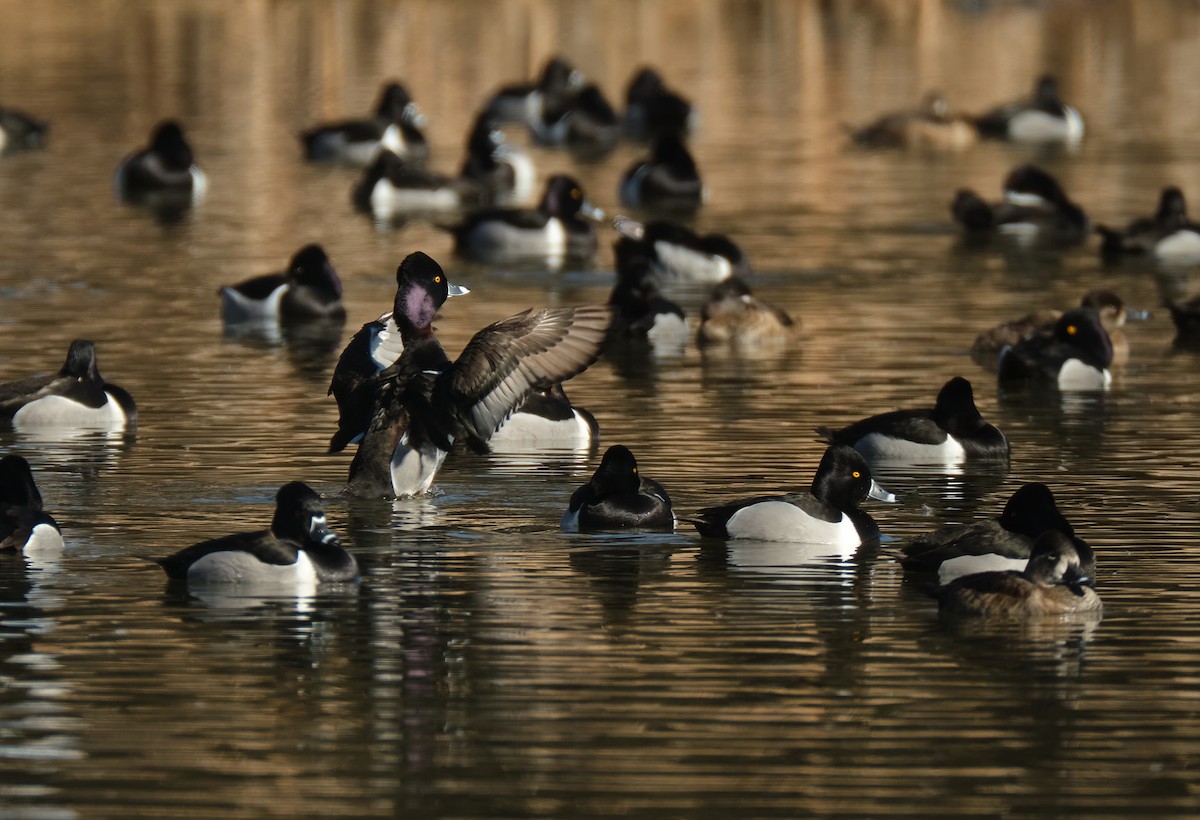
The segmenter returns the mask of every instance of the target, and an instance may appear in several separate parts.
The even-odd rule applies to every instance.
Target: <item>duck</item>
[[[395,363],[404,352],[404,334],[393,317],[404,314],[409,301],[430,298],[438,311],[448,298],[468,294],[470,289],[450,282],[430,265],[422,255],[408,258],[396,269],[397,287],[393,310],[362,326],[343,351],[335,367],[328,393],[334,396],[339,410],[338,429],[330,440],[329,453],[335,453],[361,440],[370,424],[380,372]],[[532,390],[520,408],[506,420],[489,441],[518,447],[532,444],[543,447],[586,448],[599,438],[599,426],[594,416],[584,408],[573,406],[560,383]]]
[[[1176,329],[1176,336],[1173,343],[1176,348],[1190,349],[1194,350],[1200,347],[1200,294],[1181,301],[1168,300],[1166,304]]]
[[[917,537],[902,548],[904,569],[920,572],[936,573],[940,584],[945,584],[958,577],[974,573],[1002,570],[1024,570],[1034,543],[1039,536],[1048,531],[1057,531],[1076,539],[1076,548],[1087,572],[1094,573],[1094,556],[1090,547],[1081,539],[1076,538],[1074,529],[1058,508],[1052,491],[1043,483],[1031,482],[1022,485],[1011,495],[999,517],[966,524],[949,525]]]
[[[1112,376],[1109,370],[1113,360],[1113,346],[1096,310],[1089,307],[1080,307],[1065,312],[1054,325],[1050,335],[1031,334],[1013,346],[1002,348],[998,359],[997,370],[1000,387],[1025,385],[1036,386],[1053,386],[1062,391],[1089,391],[1106,390],[1111,386]]]
[[[623,530],[634,529],[673,532],[675,519],[668,493],[658,481],[640,475],[634,454],[625,445],[617,444],[608,448],[592,478],[572,494],[568,507],[562,518],[561,527],[567,531]]]
[[[1072,538],[1063,533],[1052,530],[1040,535],[1034,544],[1026,567],[1020,571],[993,571],[962,576],[936,591],[940,611],[957,615],[1010,619],[1023,619],[1102,612],[1102,602],[1093,587],[1094,575],[1083,568],[1083,561]]]
[[[290,587],[299,592],[310,592],[321,584],[354,583],[360,577],[355,557],[340,545],[337,535],[329,529],[320,496],[305,483],[295,481],[284,485],[277,491],[275,512],[269,529],[238,533],[198,543],[156,561],[170,580],[199,585],[254,585]]]
[[[766,303],[754,296],[749,286],[739,276],[733,276],[715,285],[702,311],[701,322],[697,334],[697,343],[702,346],[723,345],[744,348],[762,345],[774,345],[790,343],[798,337],[800,326],[786,311]]]
[[[616,215],[612,225],[623,238],[643,245],[654,272],[665,280],[715,284],[733,276],[748,277],[752,272],[748,257],[737,244],[724,234],[712,233],[701,235],[681,223],[664,219],[651,220],[643,223],[623,215]]]
[[[537,81],[517,83],[504,86],[496,91],[485,106],[484,111],[487,116],[501,123],[519,123],[530,125],[540,120],[545,107],[561,104],[561,100],[573,97],[584,84],[584,77],[569,61],[559,55],[547,61]]]
[[[448,359],[431,325],[444,296],[445,276],[437,262],[418,250],[404,259],[398,277],[408,285],[399,291],[392,319],[399,329],[403,347],[398,359],[358,387],[373,397],[369,422],[350,467],[347,493],[359,496],[412,496],[426,494],[452,445],[460,440],[475,452],[487,452],[489,438],[532,392],[562,382],[585,370],[598,358],[612,320],[612,310],[607,306],[564,307],[524,312],[492,324],[475,334],[454,362]]]
[[[461,177],[455,178],[433,172],[406,161],[388,149],[381,149],[371,164],[365,170],[352,192],[352,201],[356,210],[371,214],[376,221],[386,222],[414,214],[453,213],[481,205],[486,199],[484,189],[473,180]]]
[[[1183,264],[1200,261],[1200,226],[1188,220],[1186,200],[1181,190],[1174,185],[1161,190],[1158,208],[1153,216],[1136,219],[1120,230],[1097,224],[1096,230],[1102,237],[1100,252],[1103,258],[1110,261],[1127,254],[1146,254],[1167,262]]]
[[[31,468],[27,460],[21,456],[9,454],[0,459],[0,552],[31,553],[45,551],[58,551],[64,548],[61,530],[54,518],[44,511],[43,500],[34,480]]]
[[[978,142],[979,133],[973,120],[965,114],[951,113],[943,95],[930,92],[919,109],[889,113],[866,125],[851,130],[851,139],[858,145],[869,148],[898,148],[944,150],[961,150],[972,147]]]
[[[149,147],[138,151],[125,158],[118,167],[114,183],[119,196],[126,201],[154,203],[163,197],[193,202],[202,197],[207,189],[207,178],[196,164],[192,150],[185,137],[182,128],[176,121],[168,120],[158,124],[153,131]]]
[[[30,115],[16,109],[0,107],[0,154],[24,150],[41,148],[45,142],[48,126]]]
[[[566,148],[574,154],[589,159],[596,159],[606,156],[616,147],[621,135],[621,123],[615,111],[599,87],[594,84],[586,84],[573,97],[560,99],[556,104],[544,106],[541,115],[532,123],[531,134],[536,142],[544,146]]]
[[[755,497],[702,509],[693,523],[702,536],[726,539],[748,539],[761,541],[833,544],[853,549],[879,538],[880,530],[875,521],[857,506],[868,497],[890,503],[897,498],[876,483],[863,456],[851,447],[844,445],[832,445],[824,452],[809,491],[784,495]]]
[[[293,254],[286,271],[254,277],[235,285],[222,286],[220,290],[222,319],[227,323],[256,321],[303,322],[309,320],[332,319],[344,319],[346,314],[342,301],[342,284],[324,249],[319,244],[308,244]]]
[[[1039,309],[1014,320],[1006,322],[978,333],[971,347],[972,359],[986,366],[995,366],[1000,351],[1005,347],[1016,345],[1027,336],[1034,333],[1044,336],[1052,336],[1054,325],[1061,317],[1063,312],[1055,309]],[[1123,364],[1129,360],[1129,342],[1122,329],[1127,321],[1139,322],[1148,320],[1151,314],[1147,311],[1128,306],[1115,291],[1101,288],[1088,291],[1081,299],[1079,306],[1092,308],[1096,310],[1113,346],[1113,364]]]
[[[707,195],[694,159],[684,142],[677,134],[667,132],[659,135],[653,142],[650,156],[637,161],[626,170],[622,177],[619,188],[620,203],[627,207],[651,210],[689,212],[694,211],[702,205]]]
[[[960,189],[951,204],[951,212],[956,222],[969,234],[988,234],[996,232],[1024,237],[1033,237],[1068,243],[1078,243],[1088,235],[1090,223],[1083,209],[1070,200],[1057,180],[1047,172],[1035,165],[1024,165],[1011,170],[1004,183],[1003,201],[993,204],[987,203],[970,189]]]
[[[484,194],[488,205],[503,205],[527,200],[535,193],[536,169],[527,152],[507,141],[498,121],[492,118],[484,111],[479,114],[468,137],[466,156],[460,171],[460,178],[473,182]]]
[[[15,427],[79,427],[111,430],[132,429],[136,423],[136,404],[126,390],[103,379],[98,369],[94,342],[76,338],[70,344],[64,364],[56,374],[35,376],[0,385],[0,417],[8,417]]]
[[[626,89],[626,104],[623,122],[626,135],[635,140],[650,140],[663,133],[671,133],[685,137],[694,130],[696,112],[690,101],[667,86],[662,76],[653,67],[641,67],[631,78]]]
[[[967,379],[957,375],[945,383],[939,392],[933,408],[894,411],[870,417],[836,431],[826,427],[818,428],[817,432],[830,444],[850,445],[870,461],[902,460],[907,462],[958,465],[975,460],[1008,460],[1010,453],[1009,443],[1001,431],[985,421],[975,405],[972,386]]]
[[[1084,134],[1084,122],[1078,111],[1061,100],[1056,79],[1053,75],[1043,75],[1037,80],[1031,98],[999,106],[975,118],[975,125],[982,137],[1020,142],[1045,143],[1052,142],[1073,146],[1079,143]]]
[[[425,121],[407,88],[399,82],[391,81],[384,85],[378,98],[373,116],[321,125],[303,132],[300,137],[307,160],[319,162],[335,162],[358,166],[368,166],[382,148],[386,148],[410,163],[424,163],[429,157],[428,143],[421,130]]]
[[[662,295],[643,244],[623,237],[614,244],[617,280],[607,302],[617,310],[613,325],[614,337],[630,340],[645,340],[657,349],[682,351],[690,334],[687,318],[682,308]]]
[[[604,218],[603,212],[590,203],[578,182],[566,175],[555,175],[547,180],[542,198],[536,209],[505,208],[487,208],[470,213],[459,225],[445,227],[454,235],[456,251],[461,255],[483,263],[541,261],[551,265],[559,265],[566,259],[589,259],[598,248],[594,222]]]

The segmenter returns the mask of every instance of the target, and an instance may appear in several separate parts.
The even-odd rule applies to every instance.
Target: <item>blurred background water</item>
[[[1200,639],[1196,355],[1176,349],[1162,298],[1192,292],[1196,269],[1101,265],[1095,242],[1049,254],[963,244],[947,209],[960,186],[995,197],[1009,168],[1036,159],[1096,221],[1119,223],[1152,210],[1164,184],[1200,197],[1200,8],[1194,2],[535,2],[0,2],[0,101],[51,121],[46,149],[0,157],[0,381],[57,368],[72,337],[95,340],[103,373],[139,400],[137,436],[45,442],[3,430],[0,448],[27,456],[69,543],[61,562],[0,562],[0,816],[739,816],[1194,815],[1200,802]],[[603,447],[621,441],[669,491],[681,516],[722,499],[807,486],[824,448],[812,431],[899,407],[928,405],[949,376],[970,377],[981,409],[1014,443],[1008,472],[878,471],[901,504],[870,507],[887,540],[850,558],[702,543],[687,524],[672,535],[562,535],[557,526],[570,494],[596,467],[599,453],[452,457],[428,499],[368,502],[340,498],[350,456],[323,454],[337,414],[325,388],[337,353],[352,331],[391,306],[396,264],[423,249],[474,292],[445,306],[438,334],[453,353],[481,326],[530,306],[605,301],[613,279],[610,228],[593,264],[552,273],[469,264],[454,258],[450,236],[423,221],[383,230],[349,207],[354,171],[303,163],[295,134],[316,122],[366,113],[386,78],[405,81],[428,117],[434,169],[456,171],[473,114],[499,84],[533,76],[552,54],[565,54],[616,103],[636,68],[651,63],[702,112],[692,148],[711,195],[695,225],[729,233],[751,256],[756,291],[802,320],[800,346],[742,357],[695,349],[653,362],[610,356],[567,385],[573,400],[600,420]],[[994,515],[1025,481],[1045,481],[1097,556],[1104,622],[956,630],[938,621],[933,602],[901,577],[895,546],[941,524]],[[326,494],[329,518],[365,569],[360,589],[303,599],[192,596],[169,590],[150,558],[212,536],[266,525],[276,488],[299,478]],[[966,352],[976,331],[1039,307],[1065,307],[1102,285],[1156,316],[1127,330],[1133,350],[1109,394],[1036,400],[1002,395]],[[993,142],[950,154],[852,150],[845,129],[941,89],[952,107],[974,111],[1027,94],[1039,74],[1051,71],[1089,129],[1077,151],[1047,151]],[[217,287],[276,270],[305,242],[322,242],[346,284],[346,333],[322,347],[224,334],[218,315]],[[174,224],[113,200],[114,166],[168,115],[182,120],[210,186],[205,200]],[[600,163],[535,148],[540,173],[573,172],[596,204],[617,213],[617,180],[644,146],[625,144]],[[670,292],[696,318],[706,290],[678,287]]]

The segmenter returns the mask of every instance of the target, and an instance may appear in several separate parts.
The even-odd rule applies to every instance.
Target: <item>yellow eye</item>
[[[582,192],[577,188],[573,188],[571,191],[571,197],[576,200],[582,199]]]
[[[852,474],[853,478],[857,479],[861,477],[861,473],[858,471],[853,471]]]
[[[638,471],[638,468],[636,467],[633,468],[633,473],[635,473],[635,475]]]
[[[1068,325],[1066,329],[1067,334],[1073,336],[1077,334],[1078,328],[1074,325]]]
[[[434,281],[435,283],[440,284],[442,281],[442,277],[440,276],[435,276]]]

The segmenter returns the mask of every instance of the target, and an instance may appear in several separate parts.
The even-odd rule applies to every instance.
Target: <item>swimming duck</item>
[[[335,397],[339,411],[338,430],[331,439],[329,452],[335,453],[360,440],[369,427],[375,404],[379,373],[396,362],[405,350],[404,332],[394,317],[403,316],[411,303],[431,299],[436,313],[448,298],[469,293],[467,288],[450,283],[435,264],[423,254],[409,256],[397,269],[397,287],[393,310],[362,326],[343,351],[335,367],[328,393]],[[600,434],[594,415],[582,408],[574,407],[559,384],[533,390],[517,412],[510,416],[493,436],[491,442],[574,448],[589,446]]]
[[[523,201],[533,195],[536,181],[536,171],[532,161],[525,151],[507,141],[497,122],[483,112],[477,118],[468,138],[467,153],[459,177],[474,182],[484,194],[488,204],[503,204]]]
[[[0,416],[9,417],[15,427],[92,427],[111,430],[132,428],[136,422],[136,406],[130,394],[123,389],[104,380],[98,370],[94,343],[77,339],[71,343],[63,366],[56,374],[36,376],[0,385]]]
[[[755,297],[746,283],[736,275],[714,286],[709,299],[702,309],[701,323],[697,335],[697,343],[701,345],[727,345],[742,347],[766,344],[779,344],[794,341],[799,334],[799,323],[783,310],[763,302]]]
[[[979,573],[961,577],[936,591],[940,611],[963,615],[1017,619],[1044,616],[1102,612],[1102,604],[1092,585],[1094,581],[1091,573],[1085,570],[1073,539],[1060,532],[1052,530],[1041,535],[1034,544],[1026,568],[1021,571],[1000,571]]]
[[[578,259],[591,258],[597,247],[596,230],[591,220],[603,220],[603,213],[589,202],[579,184],[573,178],[557,174],[548,180],[538,209],[495,208],[479,210],[468,215],[461,224],[447,228],[454,234],[456,252],[480,262],[493,263],[542,260],[551,265],[561,264],[566,258]]]
[[[716,283],[734,276],[747,277],[751,272],[749,260],[740,247],[725,235],[713,233],[700,235],[680,223],[668,220],[653,220],[643,223],[618,214],[613,221],[613,226],[624,238],[642,245],[654,271],[665,280]]]
[[[580,373],[597,359],[612,317],[609,307],[551,308],[534,314],[530,310],[493,324],[476,333],[456,360],[451,362],[435,336],[431,323],[444,297],[445,276],[435,261],[420,252],[408,256],[397,275],[411,283],[399,290],[393,320],[400,331],[403,347],[398,359],[357,388],[374,395],[370,421],[350,469],[348,491],[359,496],[408,496],[426,493],[452,444],[461,440],[476,452],[486,452],[488,439],[534,390],[547,388]],[[345,412],[335,444],[350,440]]]
[[[976,125],[982,137],[1022,142],[1056,142],[1073,146],[1082,139],[1084,132],[1084,123],[1078,111],[1060,100],[1056,78],[1046,74],[1036,82],[1032,98],[1002,105],[974,119]]]
[[[341,546],[335,533],[328,528],[320,497],[308,485],[297,481],[282,486],[277,493],[275,513],[269,529],[235,534],[195,544],[157,562],[171,580],[185,580],[190,584],[239,584],[290,587],[300,591],[313,591],[318,584],[355,582],[358,578],[358,568],[354,557]]]
[[[453,178],[427,170],[407,162],[387,148],[380,150],[352,191],[352,201],[357,210],[371,214],[376,220],[384,222],[408,215],[454,212],[481,205],[486,199],[485,191],[477,182],[463,177]]]
[[[42,497],[34,481],[30,465],[22,456],[9,455],[0,459],[0,551],[32,552],[63,549],[64,545],[60,529],[56,521],[44,511]]]
[[[119,196],[125,201],[143,201],[153,205],[164,196],[171,200],[170,205],[177,198],[183,202],[192,202],[203,196],[207,186],[206,176],[196,165],[192,151],[179,124],[173,121],[165,121],[156,126],[149,147],[136,152],[123,160],[116,172],[115,185]]]
[[[1200,225],[1189,222],[1184,195],[1178,187],[1170,186],[1162,190],[1157,211],[1153,217],[1145,217],[1133,220],[1121,231],[1101,225],[1096,226],[1096,231],[1102,236],[1101,255],[1106,259],[1112,260],[1126,254],[1149,254],[1167,262],[1188,263],[1200,260]]]
[[[1096,310],[1082,306],[1068,311],[1056,322],[1050,335],[1031,334],[1013,346],[1002,349],[996,366],[1001,387],[1022,384],[1036,385],[1052,385],[1063,391],[1105,390],[1111,385],[1112,377],[1108,369],[1113,361],[1113,346]]]
[[[940,584],[945,584],[958,576],[995,570],[1023,570],[1027,564],[1034,542],[1043,533],[1054,530],[1075,538],[1074,529],[1058,509],[1053,494],[1045,484],[1035,482],[1022,485],[1009,499],[999,517],[971,523],[946,526],[917,537],[902,548],[904,555],[902,562],[906,569],[937,573]],[[1080,539],[1076,539],[1076,548],[1080,555],[1086,572],[1094,574],[1094,556],[1089,546]]]
[[[1062,317],[1062,311],[1051,309],[1042,309],[1028,314],[1018,319],[1003,323],[978,334],[971,347],[971,355],[977,362],[986,366],[995,366],[999,352],[1006,346],[1014,346],[1027,336],[1034,333],[1044,336],[1052,336],[1055,323]],[[1122,329],[1127,321],[1146,321],[1150,316],[1149,312],[1128,307],[1116,293],[1107,289],[1095,289],[1085,293],[1080,302],[1080,306],[1092,308],[1096,310],[1113,346],[1113,364],[1122,364],[1128,360],[1129,343]]]
[[[605,156],[614,149],[620,139],[621,125],[616,113],[599,88],[593,84],[587,84],[574,97],[560,99],[556,104],[544,106],[540,117],[533,122],[531,129],[533,139],[541,145],[566,148],[573,153],[589,159],[594,159]]]
[[[684,137],[694,129],[695,113],[692,104],[684,97],[667,87],[661,75],[653,68],[643,67],[631,78],[627,87],[624,125],[627,135],[634,139],[645,140],[654,138],[663,133],[673,133]]]
[[[407,89],[399,82],[389,82],[382,88],[373,116],[361,119],[341,121],[316,127],[302,133],[300,137],[304,147],[306,158],[312,161],[339,162],[365,167],[372,162],[380,149],[386,148],[410,163],[424,163],[429,157],[429,147],[421,130],[425,121]]]
[[[973,120],[965,115],[951,113],[945,100],[940,94],[932,93],[927,95],[921,108],[887,114],[865,126],[852,130],[851,139],[859,145],[870,148],[901,148],[947,150],[961,150],[976,145],[979,135]]]
[[[699,520],[693,522],[702,536],[719,538],[833,544],[854,548],[878,538],[880,534],[878,526],[869,515],[857,508],[868,497],[887,502],[895,501],[895,496],[883,489],[873,480],[865,459],[853,448],[843,445],[832,445],[825,451],[809,492],[752,498],[703,509],[699,513]]]
[[[345,310],[342,304],[342,283],[322,247],[315,243],[303,247],[293,256],[286,271],[252,278],[236,285],[222,287],[219,291],[222,304],[222,319],[228,323],[262,320],[293,322],[315,319],[340,319],[345,317]]]
[[[700,207],[706,198],[706,191],[693,158],[680,136],[670,132],[659,135],[654,141],[650,157],[638,161],[628,168],[622,178],[619,189],[620,202],[627,207],[668,211],[693,211]]]
[[[44,143],[47,130],[46,124],[19,110],[0,107],[0,154],[21,150],[40,148]]]
[[[955,221],[966,231],[974,234],[997,232],[1022,236],[1033,236],[1061,242],[1079,242],[1086,237],[1090,224],[1084,210],[1069,199],[1056,179],[1044,170],[1031,165],[1024,165],[1013,170],[1004,181],[1003,201],[993,204],[987,203],[972,191],[965,189],[958,191],[950,207]]]
[[[911,410],[900,410],[873,416],[836,431],[823,427],[817,430],[829,444],[851,445],[869,461],[897,459],[915,463],[961,464],[968,460],[985,459],[1009,459],[1009,442],[998,429],[984,420],[976,407],[970,382],[961,377],[954,377],[941,388],[934,407]]]
[[[618,444],[609,448],[591,479],[572,494],[567,511],[563,515],[561,527],[567,531],[629,529],[673,531],[675,520],[669,496],[660,483],[640,475],[635,457],[627,447]]]
[[[507,85],[496,91],[484,109],[487,116],[501,123],[519,122],[530,125],[541,119],[544,107],[552,107],[574,96],[584,83],[583,75],[567,61],[559,56],[548,60],[536,82],[526,82]]]
[[[617,280],[608,301],[617,311],[613,326],[614,336],[629,339],[644,339],[659,348],[681,351],[689,335],[688,323],[682,308],[662,296],[648,257],[645,245],[623,237],[614,244]]]

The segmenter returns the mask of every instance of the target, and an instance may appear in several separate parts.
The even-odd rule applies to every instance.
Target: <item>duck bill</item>
[[[462,286],[447,282],[447,289],[448,297],[461,296],[470,293],[470,289]]]
[[[883,488],[876,482],[872,479],[870,488],[868,492],[868,497],[886,503],[894,503],[898,500],[896,495]]]
[[[326,520],[324,516],[313,516],[310,521],[309,530],[309,535],[312,540],[324,544],[338,544],[338,539],[336,533],[329,529]]]
[[[603,210],[595,206],[586,200],[580,205],[580,214],[586,218],[598,222],[603,222],[605,219],[605,214]]]
[[[1137,309],[1126,307],[1125,314],[1125,320],[1128,322],[1142,322],[1147,321],[1152,318],[1152,311]]]

